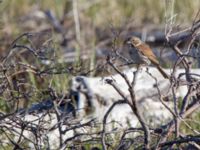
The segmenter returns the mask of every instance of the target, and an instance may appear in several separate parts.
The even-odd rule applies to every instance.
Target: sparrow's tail
[[[162,69],[160,65],[158,65],[156,66],[159,71],[163,76],[164,78],[169,79],[169,75]]]

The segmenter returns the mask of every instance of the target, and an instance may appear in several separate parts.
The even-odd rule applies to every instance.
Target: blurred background
[[[132,35],[137,36],[150,45],[163,68],[172,68],[177,60],[177,56],[166,41],[166,34],[170,32],[175,33],[183,30],[187,28],[191,28],[196,21],[200,20],[200,0],[0,0],[0,111],[1,119],[8,114],[32,112],[38,111],[48,110],[57,105],[61,109],[66,108],[66,103],[68,111],[74,113],[79,109],[79,103],[82,103],[79,93],[84,94],[86,98],[91,99],[95,98],[100,104],[102,108],[108,104],[103,98],[97,95],[93,95],[88,91],[79,90],[84,87],[89,89],[86,84],[76,87],[80,92],[73,91],[73,81],[77,76],[92,77],[99,77],[98,81],[105,76],[116,74],[111,67],[107,66],[106,58],[110,57],[115,65],[121,70],[128,69],[135,65],[127,65],[125,60],[130,60],[127,48],[123,42]],[[192,42],[187,54],[195,58],[187,58],[192,61],[188,63],[193,68],[200,68],[200,37],[198,37]],[[194,113],[188,121],[190,125],[199,131],[199,127],[200,113]],[[92,103],[88,102],[84,109],[86,115],[93,113],[96,106],[92,108]],[[180,50],[184,52],[187,51],[188,43],[183,42],[179,45]],[[181,128],[186,133],[195,133],[187,128]],[[110,95],[110,90],[103,90],[99,88],[102,95],[107,92]],[[176,107],[180,107],[183,100],[181,97]],[[198,80],[192,80],[191,85],[196,84]],[[77,78],[76,82],[82,83],[83,80]],[[96,82],[91,89],[98,87]],[[113,98],[108,98],[111,105]],[[147,105],[151,106],[152,102],[148,101]],[[24,123],[20,123],[24,131]],[[187,96],[184,90],[186,98],[195,96]],[[141,94],[146,94],[142,89]],[[152,86],[152,90],[157,86]],[[178,68],[183,67],[179,64]],[[65,120],[68,123],[72,121]],[[8,142],[8,148],[11,144]],[[195,119],[196,123],[192,123]],[[18,141],[20,143],[21,136]],[[7,128],[12,130],[12,127]],[[104,84],[102,79],[102,86]],[[156,139],[155,141],[161,141]]]
[[[34,46],[38,47],[50,37],[53,38],[53,42],[57,44],[57,49],[60,49],[60,60],[64,58],[66,62],[72,62],[80,58],[85,60],[90,59],[89,63],[91,68],[96,63],[95,60],[103,57],[110,52],[114,40],[116,48],[120,49],[124,39],[129,35],[135,35],[140,36],[143,40],[152,44],[155,42],[161,42],[163,46],[165,35],[169,27],[173,27],[173,29],[178,30],[191,25],[196,18],[197,15],[200,8],[200,0],[184,0],[180,1],[176,0],[122,0],[124,1],[118,0],[61,0],[48,1],[36,0],[17,0],[19,1],[11,0],[10,1],[2,0],[0,4],[1,16],[0,29],[0,48],[1,52],[0,56],[4,57],[7,55],[9,46],[16,37],[25,32],[44,32],[36,37],[32,36],[34,40]],[[155,50],[155,54],[159,55],[160,51]],[[53,35],[44,36],[47,33]],[[170,56],[172,60],[175,56]],[[159,49],[164,49],[163,47],[159,47]],[[164,58],[171,54],[167,54]],[[164,66],[168,66],[165,62]]]
[[[120,0],[56,0],[52,1],[42,0],[2,0],[0,4],[0,58],[4,68],[8,68],[7,73],[12,76],[13,90],[24,98],[26,94],[32,92],[31,99],[33,101],[38,100],[38,98],[45,95],[42,91],[46,91],[50,85],[58,92],[61,93],[68,91],[69,86],[69,82],[74,75],[94,76],[103,76],[112,74],[112,70],[107,69],[105,58],[115,50],[127,58],[129,57],[123,43],[126,38],[131,35],[135,35],[140,37],[150,45],[160,60],[163,67],[171,67],[176,59],[176,55],[166,46],[165,36],[168,30],[172,28],[172,32],[181,30],[192,25],[194,21],[199,19],[200,1],[198,0]],[[41,71],[36,73],[23,71],[28,66],[35,71]],[[1,96],[2,98],[9,97],[9,92]],[[23,70],[20,74],[14,75],[18,70]],[[194,67],[198,66],[199,62],[195,62]],[[23,95],[20,91],[27,93]],[[4,101],[1,106],[5,106]],[[9,109],[13,107],[8,106]]]

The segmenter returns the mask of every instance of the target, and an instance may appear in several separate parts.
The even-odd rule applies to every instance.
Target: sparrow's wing
[[[156,57],[153,52],[149,46],[143,43],[144,44],[139,45],[137,48],[141,53],[147,57],[148,57],[148,58],[154,65],[158,65],[159,63]]]

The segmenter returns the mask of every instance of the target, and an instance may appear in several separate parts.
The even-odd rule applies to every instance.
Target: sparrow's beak
[[[129,36],[124,42],[125,45],[130,45],[131,43],[131,38]]]
[[[131,44],[131,41],[129,40],[125,43],[130,44]]]

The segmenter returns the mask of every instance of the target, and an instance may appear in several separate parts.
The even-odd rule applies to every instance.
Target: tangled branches
[[[6,56],[2,60],[0,70],[1,75],[0,84],[1,105],[0,124],[1,139],[0,146],[6,148],[11,147],[14,149],[26,149],[30,148],[39,149],[50,149],[54,148],[61,149],[84,149],[89,144],[88,148],[105,149],[118,149],[118,150],[131,148],[140,149],[151,149],[178,148],[182,149],[189,148],[199,148],[200,139],[199,136],[199,131],[195,130],[187,121],[187,117],[199,108],[200,103],[199,98],[200,98],[199,75],[192,72],[192,63],[198,61],[199,57],[191,53],[193,48],[199,49],[199,44],[198,46],[200,21],[196,21],[191,28],[172,34],[170,29],[166,35],[166,40],[168,45],[176,55],[177,59],[172,67],[167,91],[164,95],[160,88],[158,78],[151,72],[147,69],[146,73],[154,83],[154,87],[160,103],[171,113],[172,119],[156,127],[151,127],[146,120],[142,112],[138,103],[136,86],[138,81],[139,68],[132,72],[131,77],[128,77],[115,63],[117,59],[124,59],[115,48],[113,54],[108,56],[105,64],[115,71],[126,84],[127,90],[125,94],[123,87],[118,85],[118,80],[107,78],[104,81],[111,86],[120,97],[119,99],[112,102],[107,110],[103,112],[103,119],[100,121],[91,114],[98,111],[98,107],[95,103],[102,103],[103,107],[109,102],[99,98],[83,79],[78,77],[75,79],[77,84],[74,89],[69,83],[74,76],[86,74],[81,68],[76,68],[70,64],[63,63],[59,63],[56,46],[52,39],[51,31],[39,33],[26,33],[21,35],[13,41]],[[139,125],[123,129],[119,132],[118,128],[107,129],[115,123],[108,121],[109,116],[113,110],[117,105],[128,105],[132,112],[137,118]],[[179,98],[176,90],[182,86],[187,86],[187,91],[183,97]],[[192,134],[184,133],[181,128],[182,124],[192,132]],[[182,67],[184,71],[177,74],[178,67]],[[180,42],[184,42],[185,52],[180,46]],[[169,100],[173,103],[172,107],[168,105]]]

